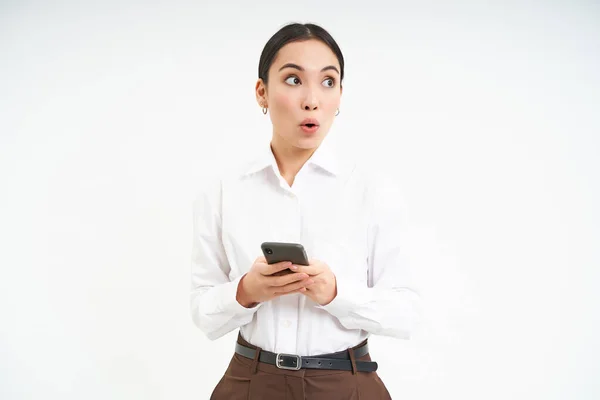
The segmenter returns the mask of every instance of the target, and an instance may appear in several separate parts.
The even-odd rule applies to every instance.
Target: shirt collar
[[[323,169],[334,175],[339,175],[341,171],[340,155],[336,152],[331,143],[326,137],[312,155],[307,161],[308,164],[314,165]],[[244,175],[248,175],[262,170],[270,166],[272,167],[274,171],[278,171],[278,167],[273,153],[271,147],[270,143],[269,143],[262,147],[260,153],[256,158],[244,172]]]

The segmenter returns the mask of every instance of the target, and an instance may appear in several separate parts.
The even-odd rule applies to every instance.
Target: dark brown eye
[[[294,76],[290,76],[284,81],[287,83],[294,86],[300,83],[300,81],[298,77]],[[293,79],[292,83],[291,81],[290,83],[290,79]]]
[[[332,78],[328,78],[322,82],[326,83],[324,82],[328,82],[330,83],[325,85],[328,87],[334,87],[335,85],[335,80]]]

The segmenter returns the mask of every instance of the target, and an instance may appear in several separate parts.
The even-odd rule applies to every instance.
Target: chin
[[[307,149],[306,150],[315,148],[319,146],[323,138],[323,137],[319,135],[319,136],[308,137],[302,138],[296,141],[296,146],[303,149]]]

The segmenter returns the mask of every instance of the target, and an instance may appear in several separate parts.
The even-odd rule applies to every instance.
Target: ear
[[[256,83],[255,90],[256,99],[260,107],[267,107],[268,105],[267,89],[266,85],[260,77]]]

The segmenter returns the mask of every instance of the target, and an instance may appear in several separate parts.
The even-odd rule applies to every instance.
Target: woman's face
[[[336,56],[327,45],[317,39],[289,43],[280,49],[269,70],[267,87],[260,78],[256,86],[256,94],[259,105],[267,105],[273,126],[274,141],[283,140],[287,145],[302,149],[312,149],[318,147],[327,134],[334,120],[336,111],[339,106],[342,92],[340,84],[340,66]],[[318,121],[318,129],[313,132],[305,130],[302,126],[303,122],[307,117]]]

